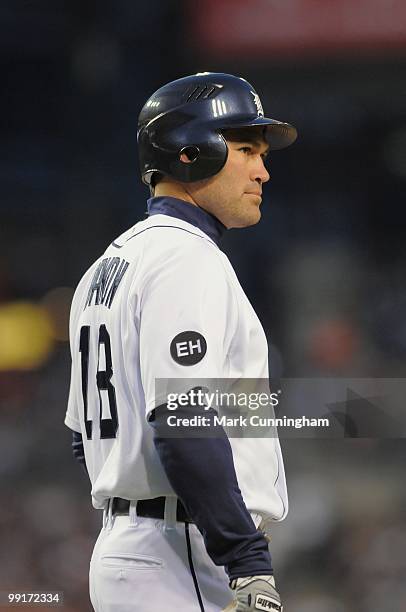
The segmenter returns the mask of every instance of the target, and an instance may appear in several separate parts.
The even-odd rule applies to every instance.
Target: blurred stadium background
[[[269,338],[271,367],[284,377],[404,377],[406,362],[406,206],[406,3],[398,0],[291,0],[284,2],[273,0],[148,0],[79,0],[4,1],[0,4],[1,96],[2,145],[0,155],[2,248],[0,262],[0,390],[2,502],[0,506],[0,589],[63,590],[67,612],[91,610],[87,588],[89,556],[101,523],[100,513],[91,509],[88,481],[70,454],[70,432],[63,426],[69,375],[67,319],[72,291],[83,272],[115,236],[144,216],[147,193],[138,176],[136,136],[137,115],[146,97],[163,83],[189,73],[206,70],[231,72],[244,76],[258,88],[267,114],[296,124],[300,136],[296,146],[273,156],[261,223],[252,229],[229,232],[223,246],[258,312]],[[405,440],[283,440],[292,509],[287,520],[273,529],[273,552],[278,581],[288,612],[398,612],[406,610],[406,495],[404,482]]]

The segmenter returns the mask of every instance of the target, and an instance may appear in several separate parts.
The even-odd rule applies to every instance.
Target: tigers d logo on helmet
[[[258,116],[260,117],[264,117],[264,113],[261,101],[258,94],[255,92],[251,90],[251,94],[253,95],[254,99],[254,103],[256,106],[258,112]]]

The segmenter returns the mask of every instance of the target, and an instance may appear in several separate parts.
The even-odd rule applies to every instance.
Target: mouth
[[[246,195],[249,195],[258,197],[258,198],[262,199],[262,193],[256,192],[245,192]]]

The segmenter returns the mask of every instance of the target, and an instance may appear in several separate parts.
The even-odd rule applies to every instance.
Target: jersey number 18
[[[98,345],[98,360],[96,378],[95,382],[97,387],[99,399],[99,412],[100,438],[104,439],[109,438],[115,438],[118,425],[116,398],[115,389],[111,382],[113,371],[112,365],[110,336],[105,325],[103,324],[99,326]],[[93,422],[88,417],[88,387],[89,357],[90,326],[82,326],[80,333],[80,341],[82,389],[84,412],[84,419],[87,439],[92,439]],[[107,392],[109,407],[111,418],[102,418],[103,410],[102,395],[102,391]],[[105,365],[104,369],[100,369],[102,349],[105,357]]]

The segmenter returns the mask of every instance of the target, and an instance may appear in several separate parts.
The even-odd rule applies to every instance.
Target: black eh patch
[[[178,364],[188,366],[194,365],[201,361],[205,355],[207,350],[207,344],[203,335],[195,331],[184,331],[175,336],[171,342],[170,347],[170,352],[172,357]]]

